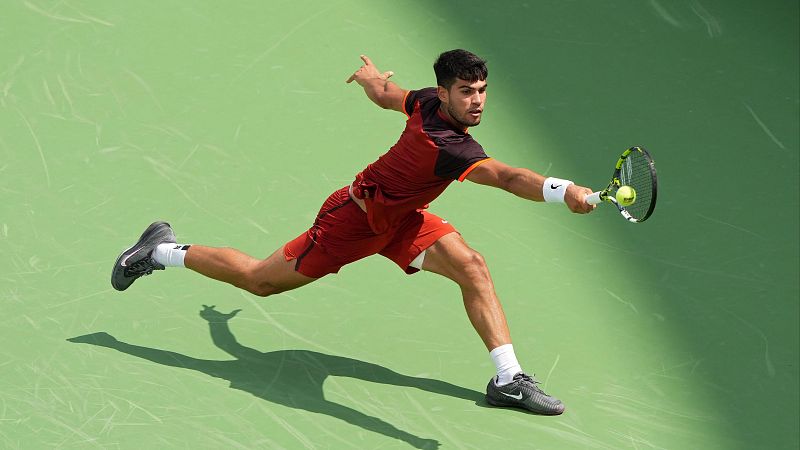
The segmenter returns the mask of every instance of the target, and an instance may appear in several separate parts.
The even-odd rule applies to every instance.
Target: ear
[[[449,104],[449,91],[445,88],[442,86],[437,86],[437,94],[440,101],[445,104]]]

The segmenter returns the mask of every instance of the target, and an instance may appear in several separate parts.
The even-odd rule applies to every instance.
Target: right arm
[[[467,175],[466,179],[476,183],[496,187],[526,199],[539,202],[544,201],[543,194],[543,184],[546,177],[527,168],[514,168],[496,160],[492,159],[479,165]],[[576,213],[587,213],[592,211],[596,206],[587,204],[584,198],[593,191],[587,188],[573,184],[567,188],[564,200],[569,209]]]
[[[361,58],[364,63],[357,71],[346,80],[346,84],[355,81],[364,88],[365,92],[369,99],[382,108],[389,109],[405,113],[404,104],[404,100],[408,91],[401,88],[394,83],[387,80],[393,75],[392,71],[381,73],[366,55],[361,55]]]

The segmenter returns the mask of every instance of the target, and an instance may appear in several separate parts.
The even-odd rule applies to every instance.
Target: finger
[[[349,77],[346,81],[346,83],[350,83],[355,79],[356,73],[355,73]]]
[[[383,74],[383,76],[386,80],[387,79],[394,75],[394,72],[392,71],[388,71]]]
[[[368,65],[373,65],[372,60],[371,62],[370,58],[365,55],[361,55],[360,57],[365,64]]]

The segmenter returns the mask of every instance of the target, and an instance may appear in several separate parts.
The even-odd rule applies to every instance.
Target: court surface
[[[797,449],[798,415],[798,3],[793,1],[456,1],[129,2],[17,0],[0,5],[0,299],[0,448],[56,448],[517,449]],[[181,242],[234,247],[262,257],[309,226],[322,201],[396,141],[405,116],[372,106],[358,86],[344,83],[366,53],[403,88],[434,85],[431,64],[440,51],[468,48],[489,60],[489,98],[482,124],[470,131],[492,157],[600,189],[620,151],[642,144],[654,155],[660,176],[659,204],[652,218],[642,226],[627,224],[609,207],[586,217],[469,183],[454,185],[431,206],[486,257],[510,322],[516,350],[523,366],[568,406],[563,417],[543,417],[486,406],[482,392],[495,369],[467,320],[456,285],[429,273],[408,277],[380,256],[364,260],[298,291],[263,299],[178,269],[159,272],[119,294],[108,284],[112,262],[152,220],[169,220]]]

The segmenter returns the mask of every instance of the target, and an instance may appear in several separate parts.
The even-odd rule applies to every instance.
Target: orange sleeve
[[[406,103],[408,95],[411,93],[411,90],[407,90],[405,94],[403,99],[402,106],[404,114],[410,119],[410,114],[407,112],[406,107]]]
[[[464,171],[458,179],[459,182],[463,182],[471,171],[472,171],[477,167],[482,164],[492,159],[492,158],[489,157],[481,160],[474,163],[468,168]]]

